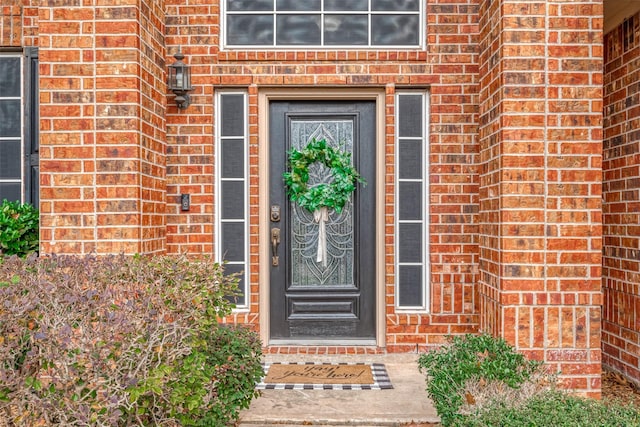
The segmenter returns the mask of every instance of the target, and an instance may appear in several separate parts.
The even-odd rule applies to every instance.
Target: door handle
[[[271,231],[271,236],[272,258],[272,266],[278,266],[279,264],[278,247],[280,243],[280,229],[278,228],[272,228]]]

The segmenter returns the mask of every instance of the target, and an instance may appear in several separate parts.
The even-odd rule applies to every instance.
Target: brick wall
[[[543,360],[560,372],[565,387],[593,396],[600,395],[601,160],[602,0],[576,2],[563,0],[542,1],[484,0],[480,2],[481,41],[480,104],[480,282],[481,328],[506,339],[531,358]]]
[[[218,50],[220,13],[217,1],[205,3],[195,0],[167,0],[167,44],[169,56],[180,46],[193,70],[192,104],[187,111],[178,111],[170,97],[167,118],[168,235],[167,248],[171,253],[186,250],[195,253],[213,251],[213,181],[214,90],[228,88],[246,88],[249,94],[250,126],[250,198],[257,204],[260,175],[258,160],[259,145],[266,142],[258,139],[258,93],[261,88],[274,86],[350,88],[354,86],[379,88],[386,91],[386,168],[385,172],[386,218],[387,350],[392,351],[409,351],[441,343],[446,334],[476,331],[478,322],[474,287],[478,262],[477,223],[477,89],[478,58],[477,51],[477,5],[475,0],[429,1],[427,6],[428,50],[424,51],[271,51],[222,51]],[[396,314],[394,295],[394,181],[395,167],[393,134],[395,91],[410,86],[430,88],[431,212],[431,314]],[[258,285],[262,279],[258,272],[258,224],[257,206],[253,206],[250,213],[251,243],[251,290],[253,296],[249,314],[239,314],[235,320],[243,322],[258,321]],[[179,193],[192,193],[191,212],[180,212],[178,202]]]
[[[0,47],[18,47],[37,46],[38,42],[38,2],[30,0],[3,0],[0,6]]]
[[[214,130],[213,91],[220,81],[213,66],[218,43],[218,2],[184,1],[168,0],[166,11],[166,38],[168,63],[181,45],[185,57],[184,61],[191,66],[194,91],[190,93],[192,102],[187,110],[179,110],[173,100],[173,95],[168,98],[167,117],[167,249],[171,254],[183,252],[213,254],[214,249],[214,188],[213,152]],[[183,193],[191,193],[191,208],[189,212],[181,212],[179,196]]]
[[[374,87],[385,91],[385,218],[387,351],[411,351],[437,345],[449,334],[486,330],[505,338],[528,355],[558,367],[566,386],[597,397],[600,386],[601,165],[602,1],[433,0],[427,1],[427,51],[219,51],[220,2],[195,0],[105,0],[93,7],[80,0],[47,3],[9,0],[0,7],[0,46],[40,46],[42,248],[44,252],[214,253],[214,96],[216,89],[243,88],[249,93],[250,171],[250,283],[252,296],[249,312],[236,314],[235,321],[258,325],[259,262],[257,194],[261,177],[259,159],[258,94],[263,87]],[[606,214],[604,351],[606,364],[637,376],[638,329],[625,313],[638,306],[634,236],[637,164],[633,162],[636,132],[620,123],[636,119],[637,111],[625,104],[638,84],[629,70],[637,56],[637,39],[626,41],[634,46],[624,57],[610,33],[607,54]],[[431,306],[429,314],[408,314],[395,311],[394,239],[395,151],[393,134],[396,90],[410,87],[429,89]],[[192,106],[180,112],[166,92],[165,72],[180,45],[193,72]],[[191,211],[179,211],[179,194],[192,194]]]
[[[12,1],[7,4],[3,3],[0,7],[0,46],[7,47],[19,47],[23,46],[22,37],[23,30],[22,11],[20,5],[12,5]]]
[[[162,2],[141,0],[101,2],[100,6],[85,6],[81,1],[71,0],[60,6],[43,6],[39,8],[41,154],[40,159],[41,185],[41,230],[42,250],[46,253],[151,253],[164,251],[165,139],[164,109],[165,71],[163,42],[164,18]]]
[[[640,54],[640,14],[636,14],[605,36],[604,117],[604,137],[603,166],[604,174],[603,203],[604,231],[603,288],[604,292],[602,346],[603,350],[603,364],[630,377],[640,384],[640,250],[640,158],[637,154],[640,150],[640,72],[639,62]]]
[[[140,2],[137,14],[140,49],[139,50],[139,72],[138,76],[139,86],[140,153],[141,217],[141,245],[140,252],[146,254],[166,252],[166,223],[165,219],[166,199],[166,101],[165,24],[164,1],[147,0]]]
[[[480,35],[479,39],[480,61],[479,140],[480,148],[479,163],[480,169],[479,206],[480,210],[479,221],[479,254],[480,258],[479,289],[480,322],[484,331],[500,336],[503,332],[502,321],[503,312],[499,309],[500,251],[501,246],[499,225],[500,221],[500,157],[502,153],[500,143],[500,119],[502,96],[502,81],[501,68],[502,52],[500,42],[501,23],[500,2],[484,2],[480,3]]]

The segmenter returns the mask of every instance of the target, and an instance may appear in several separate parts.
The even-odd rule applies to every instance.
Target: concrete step
[[[389,390],[264,390],[261,396],[253,401],[249,409],[242,412],[239,421],[239,427],[274,427],[320,426],[395,427],[403,426],[417,427],[437,425],[439,421],[436,411],[427,395],[424,375],[419,372],[417,365],[417,354],[394,355],[320,356],[302,356],[298,355],[276,356],[267,356],[269,362],[300,362],[311,361],[334,362],[363,362],[384,363],[394,388]]]
[[[307,427],[311,426],[330,427],[342,427],[346,426],[363,427],[436,427],[440,426],[440,423],[415,423],[403,424],[399,423],[379,424],[355,424],[351,423],[343,424],[287,424],[283,423],[271,424],[266,424],[262,423],[258,424],[252,424],[242,423],[237,425],[237,427]]]
[[[351,423],[347,424],[285,424],[281,423],[275,424],[266,424],[262,423],[258,424],[254,424],[240,423],[237,427],[307,427],[311,426],[330,427],[342,427],[346,426],[363,427],[433,427],[440,426],[439,422],[435,424],[433,423],[419,423],[401,424],[397,423],[385,424],[355,424]]]

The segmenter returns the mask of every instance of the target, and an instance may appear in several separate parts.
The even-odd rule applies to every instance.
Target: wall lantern
[[[173,64],[169,65],[168,87],[176,96],[175,101],[179,109],[186,109],[190,104],[190,98],[188,94],[193,88],[191,85],[191,71],[188,65],[183,62],[184,56],[179,47],[178,52],[173,56],[176,60]]]

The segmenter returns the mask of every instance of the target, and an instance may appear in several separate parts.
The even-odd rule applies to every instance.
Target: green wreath
[[[287,194],[291,201],[308,210],[313,212],[324,206],[331,208],[340,213],[356,187],[357,182],[367,185],[365,181],[351,164],[351,154],[340,151],[328,145],[324,139],[318,141],[314,139],[301,151],[292,149],[287,152],[290,171],[283,174],[284,181],[287,187]],[[315,162],[319,162],[331,170],[333,179],[331,183],[322,183],[312,187],[308,187],[309,174],[308,167]]]

